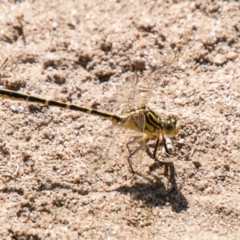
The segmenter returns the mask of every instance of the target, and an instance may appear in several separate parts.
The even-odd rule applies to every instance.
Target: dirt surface
[[[99,0],[63,1],[4,1],[0,2],[0,61],[9,60],[1,72],[0,86],[4,88],[50,99],[76,104],[114,113],[119,113],[127,101],[127,95],[132,87],[133,65],[143,71],[137,96],[141,97],[146,89],[157,81],[147,105],[164,117],[171,113],[177,115],[182,123],[180,133],[170,144],[177,155],[166,156],[165,151],[158,150],[158,159],[174,162],[175,172],[153,164],[154,160],[144,154],[136,154],[133,160],[133,167],[137,174],[132,175],[128,166],[126,142],[134,133],[113,129],[110,122],[99,117],[73,111],[24,102],[1,99],[0,108],[0,159],[0,233],[1,239],[240,239],[240,96],[240,41],[240,3],[223,1],[212,3],[208,1],[103,1]],[[176,51],[180,53],[171,66],[166,67]],[[104,159],[104,153],[109,151],[109,156]]]

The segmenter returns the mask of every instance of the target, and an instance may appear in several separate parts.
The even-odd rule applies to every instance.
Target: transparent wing
[[[163,61],[163,65],[157,71],[155,75],[158,77],[154,79],[153,78],[151,83],[146,83],[150,86],[149,87],[144,97],[143,97],[141,102],[140,105],[141,106],[145,105],[148,101],[152,94],[153,90],[157,88],[161,81],[162,81],[162,84],[166,84],[161,78],[165,75],[167,75],[170,71],[170,67],[174,61],[179,55],[179,52],[173,54],[175,55],[170,60],[166,60],[168,61],[166,64],[166,61]]]
[[[153,91],[161,83],[161,77],[169,72],[169,67],[177,56],[176,53],[170,60],[162,61],[162,68],[156,72],[157,79],[150,78],[148,71],[143,76],[141,73],[144,67],[140,67],[135,64],[135,72],[132,74],[124,77],[120,83],[115,81],[111,87],[115,87],[115,93],[110,100],[108,105],[104,109],[108,110],[113,113],[119,113],[127,115],[125,121],[117,126],[102,130],[99,134],[103,134],[108,137],[108,141],[104,143],[102,150],[101,156],[97,165],[97,166],[102,168],[111,173],[124,168],[124,172],[129,173],[129,169],[133,172],[139,172],[145,164],[150,160],[146,153],[146,143],[148,140],[145,133],[144,133],[146,122],[144,110],[139,110],[144,105],[145,105],[151,96]],[[127,124],[132,123],[137,127],[135,131],[126,129]]]

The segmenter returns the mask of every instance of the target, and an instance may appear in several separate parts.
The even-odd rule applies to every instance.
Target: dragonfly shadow
[[[158,176],[153,176],[153,179],[149,177],[136,173],[139,176],[147,180],[145,183],[141,182],[136,182],[131,186],[122,186],[115,190],[123,194],[130,194],[134,199],[139,200],[145,203],[148,207],[165,206],[171,206],[172,210],[177,213],[187,210],[188,206],[188,203],[186,198],[178,187],[176,182],[175,175],[174,165],[172,164],[173,168],[171,168],[170,173],[169,179],[169,184],[164,183]]]

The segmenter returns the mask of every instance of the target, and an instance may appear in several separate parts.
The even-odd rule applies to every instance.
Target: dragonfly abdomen
[[[15,91],[0,89],[0,97],[5,99],[9,99],[19,101],[25,101],[30,102],[43,104],[49,106],[53,106],[61,108],[64,108],[76,111],[84,112],[85,113],[99,116],[104,118],[110,121],[115,125],[123,121],[122,117],[117,115],[112,114],[105,112],[100,111],[90,108],[80,106],[72,104],[65,103],[57,101],[51,100],[46,99],[29,95],[22,93],[17,92]]]

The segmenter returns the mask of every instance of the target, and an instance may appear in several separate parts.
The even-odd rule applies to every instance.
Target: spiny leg
[[[158,138],[156,141],[156,142],[153,154],[151,152],[149,149],[149,147],[146,147],[146,151],[149,156],[155,160],[155,162],[150,168],[151,172],[152,171],[158,167],[157,165],[163,166],[164,164],[164,175],[167,176],[170,169],[170,178],[173,179],[175,174],[175,170],[173,162],[169,162],[161,161],[157,158],[156,154],[160,143],[160,139]],[[165,149],[165,151],[169,154],[170,154],[168,150],[166,142],[164,136],[163,137],[163,145]]]
[[[163,145],[165,150],[167,154],[171,154],[168,149],[164,135],[163,136],[162,140],[163,138]],[[158,138],[158,140],[159,140],[159,139]],[[156,150],[155,151],[156,153]]]

